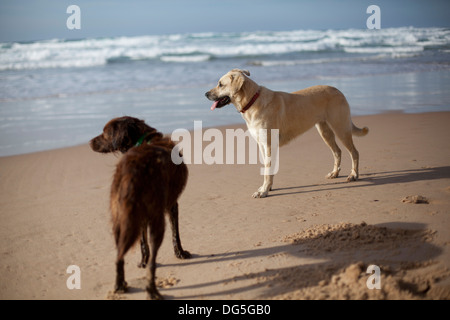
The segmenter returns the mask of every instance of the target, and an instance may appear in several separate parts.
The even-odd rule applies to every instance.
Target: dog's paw
[[[154,293],[148,293],[148,298],[151,300],[164,300],[163,296],[158,292]]]
[[[123,281],[124,282],[115,285],[114,293],[126,293],[128,290],[127,286],[127,282]]]
[[[146,288],[148,295],[148,299],[153,300],[163,300],[163,296],[159,293],[155,286],[151,286]]]
[[[333,179],[338,178],[339,174],[339,171],[332,171],[334,172],[330,172],[326,177],[328,179]]]
[[[175,251],[175,254],[177,258],[182,259],[190,259],[192,256],[190,252],[184,250],[182,251]]]
[[[354,174],[350,174],[347,178],[347,182],[357,181],[358,180],[358,176]]]
[[[264,198],[268,196],[268,191],[259,191],[255,192],[252,196],[254,198]]]
[[[147,267],[147,263],[143,262],[141,262],[138,264],[138,268],[146,268]]]

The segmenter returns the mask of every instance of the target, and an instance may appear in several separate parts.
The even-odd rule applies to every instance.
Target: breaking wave
[[[196,63],[217,59],[238,58],[253,59],[254,64],[269,64],[275,62],[263,62],[266,57],[280,56],[305,52],[338,52],[363,55],[390,55],[395,58],[420,53],[426,50],[448,50],[450,46],[450,29],[440,28],[411,28],[394,28],[375,30],[301,30],[278,32],[261,31],[257,32],[180,34],[71,40],[56,39],[23,43],[0,43],[0,70],[11,70],[53,68],[78,68],[100,66],[115,63],[129,63],[146,60],[168,63]]]

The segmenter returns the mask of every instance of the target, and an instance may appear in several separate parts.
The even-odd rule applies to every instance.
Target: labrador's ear
[[[241,73],[237,74],[232,74],[230,75],[232,87],[232,95],[236,94],[239,90],[240,91],[244,84],[247,78]]]
[[[239,72],[247,76],[250,76],[250,72],[248,70],[236,69],[232,69],[231,72]]]

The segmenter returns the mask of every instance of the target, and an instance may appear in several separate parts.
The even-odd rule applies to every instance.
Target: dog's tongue
[[[219,102],[220,101],[215,101],[211,107],[211,111],[213,111],[217,106]]]

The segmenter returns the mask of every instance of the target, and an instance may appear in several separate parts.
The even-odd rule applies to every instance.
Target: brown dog
[[[165,224],[164,212],[168,213],[172,229],[172,237],[175,254],[180,259],[191,258],[190,253],[182,249],[179,233],[178,222],[178,205],[177,201],[187,182],[188,170],[184,162],[178,165],[172,163],[171,152],[175,144],[155,129],[147,125],[141,120],[130,117],[121,117],[109,121],[104,128],[103,133],[90,141],[90,145],[93,150],[101,153],[120,152],[124,154],[117,166],[111,189],[110,203],[112,216],[113,229],[117,250],[115,292],[125,292],[127,288],[124,273],[124,257],[126,253],[141,235],[142,260],[139,266],[146,267],[149,257],[149,248],[147,240],[147,229],[150,234],[151,258],[149,270],[150,278],[147,291],[151,299],[163,299],[155,285],[156,256],[163,239]]]

